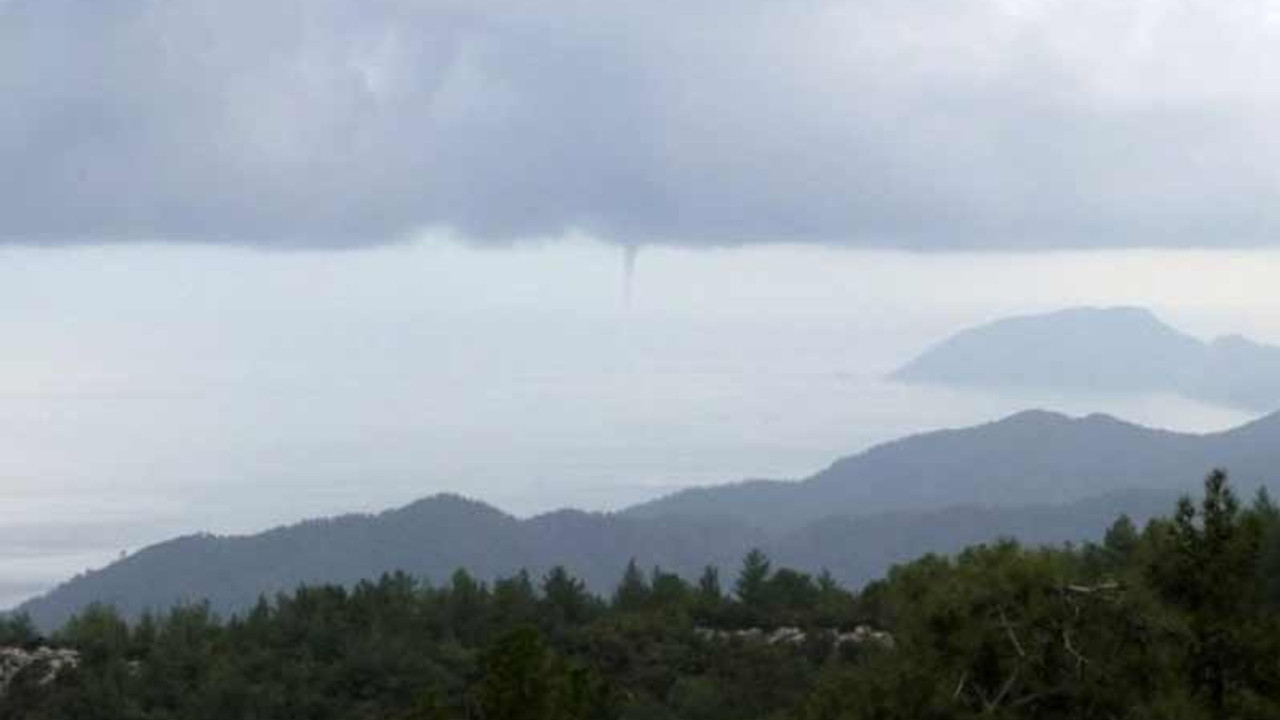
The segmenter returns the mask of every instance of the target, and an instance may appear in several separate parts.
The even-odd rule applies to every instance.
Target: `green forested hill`
[[[1221,474],[1213,474],[1197,502],[1187,499],[1141,529],[1120,517],[1097,545],[1032,549],[1008,541],[972,547],[950,557],[929,555],[898,567],[855,594],[830,579],[774,566],[765,554],[753,551],[723,583],[712,569],[690,583],[667,571],[627,566],[611,592],[600,598],[562,568],[483,584],[461,570],[443,584],[424,585],[400,573],[355,586],[312,586],[262,601],[238,616],[221,621],[204,605],[186,606],[128,624],[109,608],[89,608],[44,642],[22,618],[0,622],[0,644],[55,645],[80,651],[80,666],[44,683],[41,671],[23,672],[0,699],[0,718],[31,720],[345,719],[452,720],[911,720],[1145,718],[1265,720],[1280,717],[1280,515],[1265,494],[1243,509]]]
[[[526,570],[538,576],[557,564],[568,568],[594,591],[606,592],[617,578],[618,568],[634,557],[646,568],[657,564],[691,580],[708,564],[728,572],[751,547],[760,547],[790,566],[813,574],[825,570],[852,588],[882,575],[893,562],[905,562],[927,552],[953,552],[971,544],[1013,536],[1031,545],[1098,539],[1119,511],[1144,519],[1170,505],[1175,495],[1133,492],[1103,496],[1064,506],[1033,506],[997,509],[961,506],[929,512],[895,513],[856,518],[833,517],[787,533],[770,534],[733,521],[685,518],[635,518],[567,511],[520,521],[485,505],[449,496],[436,497],[390,513],[315,521],[247,537],[190,536],[154,546],[96,572],[81,575],[19,608],[45,629],[58,626],[77,611],[95,602],[109,604],[133,619],[144,610],[207,600],[212,608],[224,614],[250,607],[260,595],[292,590],[301,584],[333,583],[350,584],[398,569],[439,583],[460,567],[485,580]]]

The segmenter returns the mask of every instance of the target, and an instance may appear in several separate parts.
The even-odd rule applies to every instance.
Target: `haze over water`
[[[646,248],[640,253],[630,307],[624,305],[620,249],[580,239],[489,252],[437,240],[357,252],[274,253],[221,248],[156,246],[0,251],[0,323],[7,341],[0,362],[0,500],[0,605],[8,605],[84,569],[177,534],[250,532],[308,517],[387,508],[438,492],[460,492],[523,516],[564,506],[610,510],[681,487],[753,477],[798,478],[840,457],[911,432],[982,422],[1034,406],[1081,414],[1104,411],[1140,423],[1188,431],[1221,430],[1251,419],[1251,414],[1170,397],[1099,397],[995,394],[895,386],[879,378],[950,332],[1003,315],[1082,305],[1146,305],[1172,325],[1203,337],[1240,332],[1261,341],[1280,342],[1280,295],[1268,287],[1280,267],[1279,254],[1131,251],[1098,253],[914,255],[788,247],[699,251]]]

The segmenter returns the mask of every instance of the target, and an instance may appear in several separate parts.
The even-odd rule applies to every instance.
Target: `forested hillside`
[[[538,577],[558,565],[568,569],[594,592],[607,593],[617,578],[618,569],[635,557],[645,568],[658,565],[691,581],[708,565],[730,573],[745,552],[757,546],[791,567],[815,574],[825,569],[844,585],[857,586],[881,576],[894,562],[905,562],[927,552],[955,552],[968,545],[1011,535],[1031,545],[1100,538],[1118,510],[1144,519],[1158,513],[1177,497],[1166,492],[1109,494],[1066,506],[1037,505],[1012,508],[953,507],[930,512],[904,512],[861,517],[833,517],[787,533],[770,534],[733,521],[710,518],[642,518],[564,511],[521,521],[491,507],[452,496],[440,496],[376,516],[355,516],[309,522],[248,537],[192,536],[154,546],[99,571],[86,574],[21,607],[42,628],[54,628],[93,602],[113,604],[126,618],[136,619],[145,609],[164,609],[176,603],[208,601],[212,610],[225,614],[250,608],[260,595],[292,590],[302,584],[352,584],[398,569],[435,582],[445,582],[456,568],[465,568],[479,579],[490,580],[525,570]]]
[[[775,568],[763,552],[749,553],[732,579],[708,570],[694,583],[661,569],[627,566],[613,592],[599,597],[561,568],[536,579],[521,573],[489,585],[460,570],[446,583],[429,586],[400,573],[352,587],[316,586],[262,600],[247,612],[221,620],[204,605],[181,607],[130,624],[105,607],[89,608],[45,641],[21,618],[6,621],[0,631],[3,644],[55,645],[80,651],[81,664],[42,685],[40,671],[23,672],[0,700],[0,717],[28,720],[175,720],[224,718],[569,720],[767,720],[1034,718],[1269,719],[1280,715],[1280,513],[1264,492],[1243,508],[1221,472],[1207,478],[1202,498],[1181,500],[1170,515],[1138,527],[1124,516],[1114,522],[1101,543],[1036,549],[1009,541],[975,546],[952,557],[929,555],[899,567],[854,594],[828,577]]]
[[[835,515],[860,516],[888,512],[931,510],[961,504],[1008,508],[1024,505],[1065,504],[1123,490],[1162,490],[1181,493],[1193,490],[1207,468],[1230,466],[1239,486],[1251,490],[1270,481],[1280,462],[1280,412],[1223,432],[1192,434],[1149,428],[1097,413],[1082,418],[1034,409],[981,425],[922,433],[877,445],[863,452],[839,459],[827,468],[799,482],[751,482],[686,490],[631,508],[626,514],[637,517],[669,516],[734,519],[761,527],[786,530]]]

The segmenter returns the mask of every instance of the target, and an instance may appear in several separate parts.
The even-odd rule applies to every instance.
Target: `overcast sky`
[[[879,377],[946,333],[1005,315],[1077,305],[1142,305],[1201,338],[1237,332],[1280,344],[1280,2],[1172,0],[734,0],[618,2],[563,0],[0,0],[0,607],[140,545],[190,531],[246,532],[302,517],[382,508],[441,491],[463,492],[524,515],[564,505],[610,509],[680,486],[757,476],[800,477],[843,455],[915,430],[980,422],[1033,405],[1077,413],[1104,411],[1162,427],[1209,431],[1249,420],[1247,413],[1174,399],[962,394],[887,386]],[[640,247],[631,302],[624,300],[625,248]]]
[[[1280,224],[1280,61],[1280,10],[1274,0],[855,0],[653,0],[633,4],[574,0],[167,0],[3,0],[0,4],[0,238],[15,243],[101,242],[133,239],[243,243],[277,247],[375,244],[440,227],[477,242],[513,242],[579,231],[614,242],[704,244],[812,242],[927,249],[1274,244]]]

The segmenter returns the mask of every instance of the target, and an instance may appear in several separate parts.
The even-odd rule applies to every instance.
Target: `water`
[[[384,509],[441,491],[461,492],[523,516],[567,505],[608,511],[682,487],[754,477],[803,478],[839,457],[908,433],[987,421],[1034,406],[1077,414],[1106,412],[1149,425],[1191,431],[1226,429],[1252,416],[1173,397],[1095,397],[967,392],[893,385],[880,378],[932,342],[963,326],[1009,313],[1081,304],[1148,304],[1174,322],[1206,334],[1245,331],[1264,340],[1280,337],[1280,312],[1268,294],[1280,261],[1186,301],[1187,277],[1228,258],[1126,255],[1110,258],[942,258],[783,249],[717,253],[641,252],[631,307],[620,302],[617,249],[572,244],[497,252],[433,245],[344,254],[269,255],[198,249],[135,248],[0,252],[0,323],[8,343],[0,359],[0,606],[9,605],[72,575],[173,535],[201,531],[244,533],[313,516]]]
[[[1189,430],[1219,430],[1247,420],[1246,414],[1167,396],[1118,398],[986,393],[897,385],[879,379],[888,367],[839,324],[747,323],[710,326],[636,322],[625,327],[589,322],[529,336],[505,326],[468,325],[469,337],[423,364],[352,375],[234,384],[184,394],[8,397],[0,421],[8,442],[38,456],[41,481],[5,497],[7,523],[0,528],[0,602],[13,602],[72,574],[171,535],[199,530],[247,532],[311,516],[386,508],[440,491],[463,492],[523,516],[564,506],[612,510],[681,487],[754,477],[801,478],[839,457],[908,433],[986,421],[1033,406],[1080,414],[1103,410],[1145,424]]]

